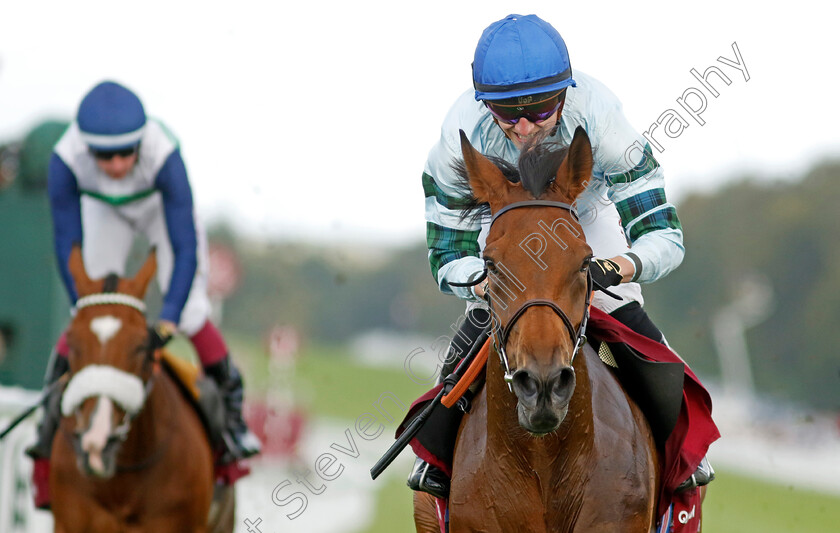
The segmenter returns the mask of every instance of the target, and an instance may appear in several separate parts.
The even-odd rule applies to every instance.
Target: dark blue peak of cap
[[[559,33],[549,24],[535,15],[518,15],[514,14],[492,24],[485,29],[476,47],[473,66],[473,76],[477,99],[493,100],[561,89],[574,84],[568,52],[565,43]]]
[[[146,120],[146,115],[141,101],[132,91],[117,83],[110,81],[106,81],[97,85],[83,98],[78,111],[77,120],[80,131],[86,142],[94,149],[115,150],[135,145],[139,142]]]

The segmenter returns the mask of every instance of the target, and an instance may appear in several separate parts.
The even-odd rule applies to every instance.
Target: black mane
[[[566,156],[568,149],[560,147],[559,143],[540,143],[532,146],[526,146],[522,151],[516,165],[494,156],[486,156],[494,165],[498,167],[507,180],[513,183],[519,183],[535,198],[542,196],[554,181],[560,165]],[[488,207],[487,203],[480,203],[473,194],[470,186],[465,163],[461,157],[452,162],[452,167],[458,178],[455,186],[469,192],[458,206],[461,211],[460,215],[462,220],[469,219],[477,219],[487,212]]]

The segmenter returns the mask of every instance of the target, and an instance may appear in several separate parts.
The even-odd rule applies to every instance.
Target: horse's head
[[[467,177],[477,203],[488,203],[493,216],[484,251],[484,258],[488,274],[490,302],[496,328],[496,346],[506,367],[506,376],[517,398],[517,412],[520,425],[532,434],[540,435],[555,431],[565,418],[575,387],[575,373],[572,363],[580,344],[588,314],[589,288],[588,268],[592,255],[572,205],[591,175],[593,164],[590,142],[584,130],[578,127],[568,149],[554,151],[544,145],[528,146],[523,152],[517,168],[496,164],[475,150],[462,132],[461,145]]]
[[[115,474],[117,450],[128,433],[130,420],[140,411],[145,400],[153,371],[153,359],[142,299],[156,268],[156,259],[154,250],[133,279],[120,279],[113,275],[95,281],[89,278],[84,266],[80,248],[76,245],[70,255],[69,266],[79,297],[76,306],[77,311],[68,331],[69,361],[72,377],[65,390],[62,400],[62,415],[73,416],[73,439],[80,468],[89,474],[106,478]]]

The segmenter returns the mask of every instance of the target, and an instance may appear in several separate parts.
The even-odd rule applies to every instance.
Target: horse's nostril
[[[524,370],[518,370],[513,377],[513,384],[518,396],[522,399],[528,399],[535,398],[539,391],[539,383],[532,377],[528,371]]]
[[[564,368],[561,372],[559,382],[563,388],[565,388],[573,384],[574,384],[575,376],[573,368]]]
[[[562,369],[553,381],[552,394],[558,400],[564,401],[570,398],[575,386],[575,375],[574,370],[570,367]]]

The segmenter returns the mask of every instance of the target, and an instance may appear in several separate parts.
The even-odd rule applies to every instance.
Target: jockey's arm
[[[616,256],[610,259],[619,265],[622,278],[621,282],[624,283],[632,281],[632,280],[635,275],[635,266],[633,262],[627,258],[623,256]]]
[[[81,218],[80,195],[76,178],[72,171],[57,154],[53,153],[49,162],[48,171],[48,193],[53,223],[55,252],[61,277],[69,296],[72,305],[76,303],[77,295],[74,283],[69,271],[68,262],[73,244],[82,243],[82,223]]]
[[[484,264],[481,258],[478,240],[480,227],[472,229],[467,221],[456,223],[451,219],[454,215],[432,198],[426,197],[426,234],[431,270],[442,292],[455,295],[462,299],[477,300],[476,296],[469,287],[452,287],[449,282],[465,283],[473,279],[484,270]],[[450,223],[443,224],[448,218]],[[424,174],[424,182],[428,175]]]
[[[176,324],[179,322],[182,309],[186,303],[197,267],[197,234],[195,225],[192,194],[185,167],[178,148],[169,156],[155,179],[155,187],[161,192],[168,235],[172,247],[174,259],[173,269],[169,289],[164,297],[163,305],[160,314],[160,319]]]
[[[636,132],[624,117],[620,105],[616,105],[602,123],[599,142],[593,154],[603,173],[607,188],[607,197],[615,204],[630,248],[629,252],[610,258],[621,266],[622,282],[650,283],[664,277],[681,263],[685,253],[682,228],[674,205],[666,201],[664,172],[654,157],[650,146],[643,137]]]
[[[639,166],[624,175],[637,175],[631,182],[613,185],[607,193],[616,206],[630,247],[628,252],[612,258],[621,268],[622,282],[634,281],[642,283],[650,283],[667,275],[681,263],[685,253],[682,228],[674,205],[668,202],[665,195],[662,170],[650,154],[645,155],[651,161],[639,163],[648,166],[647,172],[639,171]]]
[[[461,217],[460,205],[465,195],[470,192],[460,187],[454,171],[451,167],[452,161],[461,157],[460,140],[448,136],[446,132],[453,130],[444,128],[440,139],[430,151],[422,177],[422,181],[425,197],[426,236],[431,269],[441,291],[468,300],[479,300],[470,287],[452,287],[449,282],[465,283],[473,279],[484,270],[479,243],[481,228],[480,221]]]

